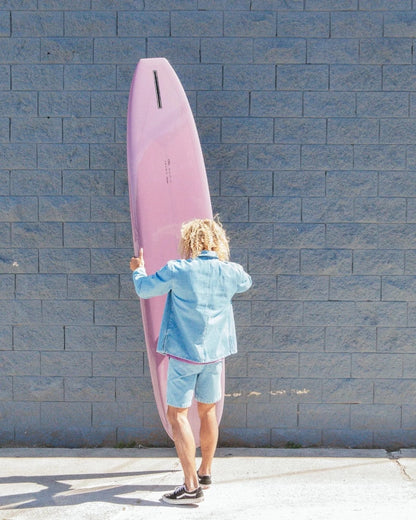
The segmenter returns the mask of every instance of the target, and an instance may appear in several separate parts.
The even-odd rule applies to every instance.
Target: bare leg
[[[198,411],[201,423],[200,436],[200,440],[202,460],[198,471],[201,476],[211,475],[211,467],[217,445],[218,437],[218,424],[216,414],[216,404],[206,404],[198,402]]]
[[[177,453],[183,469],[185,480],[185,486],[188,491],[192,491],[199,486],[196,470],[195,454],[196,448],[192,431],[187,416],[188,412],[188,408],[177,408],[168,406],[168,419],[172,427],[174,440]]]

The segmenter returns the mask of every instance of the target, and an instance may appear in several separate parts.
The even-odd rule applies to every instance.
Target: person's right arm
[[[168,264],[152,275],[148,276],[144,267],[143,250],[140,250],[140,255],[137,259],[133,257],[130,262],[130,266],[133,271],[133,280],[136,292],[140,298],[147,299],[156,296],[160,296],[169,292],[172,287],[172,272]]]

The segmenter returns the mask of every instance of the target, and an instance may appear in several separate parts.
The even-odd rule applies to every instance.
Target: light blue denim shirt
[[[231,300],[234,294],[246,291],[252,284],[251,278],[238,263],[219,261],[216,253],[212,251],[203,251],[197,258],[188,260],[175,260],[169,262],[155,274],[148,276],[144,268],[138,268],[133,273],[133,280],[138,297],[145,299],[166,294],[167,298],[161,326],[157,349],[159,353],[166,354],[195,363],[207,363],[215,361],[237,352],[235,325]]]

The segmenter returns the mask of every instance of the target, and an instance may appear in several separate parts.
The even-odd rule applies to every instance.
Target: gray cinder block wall
[[[132,251],[128,201],[125,146],[128,91],[134,67],[141,57],[167,56],[181,77],[195,115],[205,156],[215,211],[219,213],[231,236],[233,259],[245,265],[254,278],[254,289],[235,300],[240,352],[227,365],[227,396],[220,441],[223,445],[388,447],[416,445],[416,73],[414,51],[416,32],[416,0],[0,0],[0,444],[69,446],[110,445],[133,441],[146,445],[169,445],[155,412],[137,300],[132,287],[128,263]]]

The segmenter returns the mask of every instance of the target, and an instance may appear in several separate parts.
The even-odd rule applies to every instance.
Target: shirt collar
[[[210,251],[204,250],[197,256],[200,258],[218,258],[218,256],[216,252],[214,251]]]

